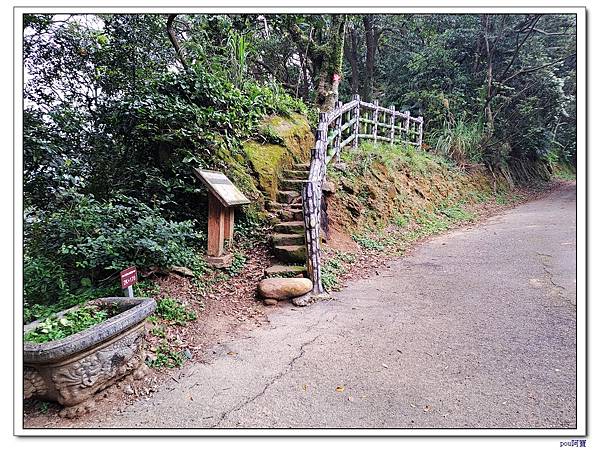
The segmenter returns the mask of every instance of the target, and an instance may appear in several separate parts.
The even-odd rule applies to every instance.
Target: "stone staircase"
[[[306,254],[301,194],[303,182],[308,178],[309,163],[293,164],[292,169],[284,170],[283,178],[279,183],[279,189],[276,202],[267,202],[267,208],[274,216],[274,224],[272,238],[273,252],[278,262],[265,270],[265,277],[292,277],[301,276],[306,273]]]

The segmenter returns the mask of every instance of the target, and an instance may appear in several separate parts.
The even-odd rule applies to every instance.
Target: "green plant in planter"
[[[24,340],[29,342],[42,343],[62,339],[91,327],[104,321],[119,313],[118,309],[112,308],[104,308],[94,305],[82,307],[67,313],[63,317],[53,316],[49,317],[42,321],[39,326],[25,334]]]

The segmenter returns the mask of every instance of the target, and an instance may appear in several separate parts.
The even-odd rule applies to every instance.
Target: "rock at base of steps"
[[[273,248],[274,255],[278,258],[277,259],[283,262],[306,262],[306,249],[305,245],[275,245]]]
[[[279,277],[284,278],[299,277],[303,277],[306,273],[306,267],[302,265],[274,265],[267,268],[264,272],[265,277]]]
[[[265,278],[259,282],[258,288],[258,292],[261,297],[265,299],[270,299],[285,300],[301,296],[311,291],[313,286],[311,280],[307,278]]]
[[[291,299],[292,304],[296,306],[306,306],[317,301],[322,300],[330,300],[333,298],[329,294],[325,293],[321,294],[314,294],[310,292],[300,296]]]
[[[277,299],[269,298],[265,298],[267,299],[263,299],[263,303],[267,306],[275,306],[278,304],[278,300]]]

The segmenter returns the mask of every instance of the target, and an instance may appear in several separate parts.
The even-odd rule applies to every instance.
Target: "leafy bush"
[[[175,222],[164,219],[158,211],[130,198],[121,196],[111,201],[97,201],[93,196],[72,193],[64,197],[61,209],[53,211],[42,211],[27,216],[25,221],[24,298],[26,306],[41,305],[72,305],[86,300],[100,292],[117,293],[116,275],[118,271],[130,266],[145,268],[152,266],[167,267],[175,265],[189,267],[201,274],[205,265],[196,250],[204,241],[204,235],[198,232],[193,221]]]

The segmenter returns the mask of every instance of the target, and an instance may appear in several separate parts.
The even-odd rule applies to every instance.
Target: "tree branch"
[[[169,14],[167,21],[166,28],[167,33],[172,44],[176,52],[177,56],[183,67],[186,71],[188,68],[180,46],[173,28],[173,23],[177,15],[178,14]]]
[[[501,81],[505,83],[514,78],[520,75],[534,72],[538,70],[558,64],[564,61],[572,56],[575,56],[575,54],[571,54],[564,57],[549,63],[534,67],[533,68],[523,69],[519,71],[507,78]]]

